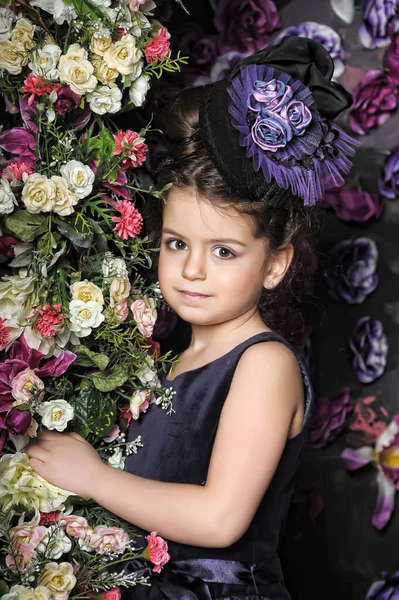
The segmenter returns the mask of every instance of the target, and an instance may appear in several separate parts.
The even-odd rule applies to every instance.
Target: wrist
[[[99,500],[104,490],[107,489],[107,482],[109,475],[109,470],[113,468],[100,460],[96,468],[92,470],[91,475],[89,479],[88,484],[87,498],[92,500],[97,503],[100,503]]]

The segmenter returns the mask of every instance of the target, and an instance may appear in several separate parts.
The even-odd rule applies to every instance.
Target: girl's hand
[[[97,453],[87,441],[76,433],[59,433],[46,431],[40,433],[36,441],[27,448],[25,452],[29,456],[31,465],[34,470],[51,484],[75,493],[85,499],[91,498],[92,482],[96,481],[105,466]]]

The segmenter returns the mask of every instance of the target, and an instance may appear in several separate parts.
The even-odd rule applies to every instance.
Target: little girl
[[[242,61],[227,79],[200,89],[182,92],[172,105],[168,120],[172,149],[159,174],[160,184],[172,183],[163,212],[159,275],[160,288],[167,302],[192,329],[191,343],[171,373],[163,377],[163,384],[174,387],[174,413],[171,417],[152,404],[144,417],[130,426],[129,439],[141,434],[144,447],[127,461],[127,473],[103,464],[91,446],[75,434],[44,433],[28,450],[33,468],[52,483],[94,501],[146,531],[154,530],[168,540],[172,559],[150,588],[141,586],[132,591],[132,598],[158,600],[265,599],[288,600],[278,557],[279,539],[290,501],[293,483],[312,409],[313,395],[305,366],[286,340],[270,328],[279,326],[272,320],[304,267],[301,249],[307,242],[309,219],[308,209],[328,187],[342,185],[342,174],[349,170],[354,141],[329,120],[350,104],[350,97],[340,85],[330,81],[334,66],[328,53],[319,43],[302,38],[289,38]],[[267,306],[265,322],[260,313],[260,302]]]

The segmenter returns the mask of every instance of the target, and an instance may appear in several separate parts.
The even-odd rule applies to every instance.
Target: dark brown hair
[[[169,183],[180,188],[188,186],[193,187],[203,197],[213,203],[224,206],[230,204],[238,211],[251,216],[254,223],[254,236],[267,238],[272,253],[292,243],[294,250],[294,258],[282,282],[275,289],[263,291],[260,302],[260,310],[265,323],[271,328],[290,338],[299,331],[292,331],[291,317],[300,300],[311,291],[311,281],[316,267],[312,244],[313,235],[315,228],[314,208],[304,207],[302,199],[292,195],[290,191],[279,188],[273,181],[270,185],[270,193],[280,197],[284,207],[276,209],[265,202],[255,202],[234,193],[229,184],[216,168],[199,135],[199,112],[202,96],[202,88],[190,88],[178,93],[163,114],[163,128],[171,145],[169,154],[162,162],[158,172],[157,183],[160,188]],[[157,223],[158,236],[162,217],[158,214]]]

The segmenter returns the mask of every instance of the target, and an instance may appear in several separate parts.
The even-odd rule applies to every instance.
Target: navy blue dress
[[[203,548],[168,541],[171,561],[155,579],[151,587],[139,586],[130,589],[127,596],[138,600],[211,600],[222,598],[233,600],[288,600],[290,596],[284,585],[278,554],[279,538],[287,513],[293,489],[293,481],[305,440],[313,403],[313,394],[309,376],[302,360],[283,337],[275,333],[263,332],[252,337],[211,363],[176,376],[173,382],[168,382],[165,375],[162,384],[173,387],[176,393],[172,402],[176,413],[169,415],[157,405],[151,405],[145,415],[130,424],[128,439],[132,440],[141,434],[143,446],[136,455],[131,455],[127,461],[127,470],[136,475],[157,481],[204,485],[206,478],[219,419],[238,362],[244,351],[255,344],[270,341],[277,341],[287,346],[297,357],[303,376],[306,406],[303,428],[297,436],[288,440],[274,476],[247,531],[237,542],[226,548]]]

